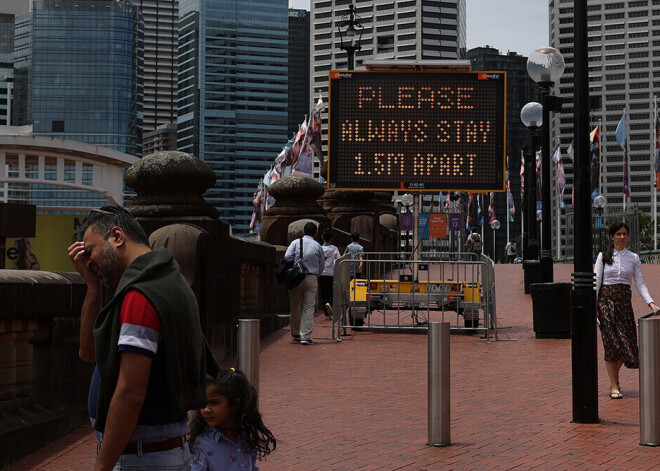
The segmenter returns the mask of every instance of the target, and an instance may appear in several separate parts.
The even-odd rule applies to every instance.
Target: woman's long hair
[[[213,387],[217,393],[228,398],[229,403],[238,405],[234,416],[234,424],[238,430],[238,434],[246,443],[246,453],[255,453],[261,458],[275,450],[276,446],[276,440],[272,433],[264,424],[260,413],[257,407],[257,393],[255,389],[249,382],[244,373],[239,370],[228,369],[221,370],[217,376],[207,380],[207,386]],[[190,431],[189,445],[193,447],[195,439],[204,432],[207,426],[200,411],[195,411],[190,422]]]
[[[620,229],[625,228],[629,235],[630,231],[625,222],[616,222],[611,225],[609,229],[609,236],[613,237]],[[610,243],[603,253],[603,262],[611,265],[613,262],[613,258],[614,244]]]

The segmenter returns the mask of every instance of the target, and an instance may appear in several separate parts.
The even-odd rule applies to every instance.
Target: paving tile
[[[621,369],[624,400],[610,401],[601,344],[598,340],[599,414],[603,421],[598,424],[572,424],[571,361],[571,339],[535,339],[532,327],[532,302],[523,290],[521,265],[496,265],[499,341],[487,343],[477,335],[451,335],[451,446],[427,448],[427,340],[425,335],[359,332],[338,343],[330,338],[329,322],[318,316],[314,334],[318,344],[310,348],[290,342],[288,328],[276,333],[262,342],[260,393],[260,405],[264,420],[278,438],[278,450],[259,465],[263,471],[278,470],[448,470],[520,469],[648,470],[660,468],[660,449],[639,446],[639,417],[638,370]],[[95,456],[95,439],[89,426],[84,426],[58,441],[8,467],[7,471],[91,469]],[[660,266],[644,265],[643,270],[650,293],[660,299]],[[573,265],[555,265],[555,281],[570,282]],[[637,316],[649,312],[636,292],[632,296]]]

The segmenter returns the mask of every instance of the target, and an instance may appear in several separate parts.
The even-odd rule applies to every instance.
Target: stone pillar
[[[336,190],[333,196],[339,202],[333,207],[329,217],[332,222],[332,226],[350,234],[351,230],[351,221],[354,217],[362,215],[374,217],[374,212],[371,201],[374,197],[374,193],[370,191],[360,191]]]
[[[275,198],[276,202],[266,213],[262,222],[261,233],[261,240],[276,245],[287,245],[287,238],[288,228],[291,223],[303,219],[310,219],[319,223],[322,229],[331,225],[324,209],[316,202],[324,193],[324,188],[319,182],[309,177],[295,175],[297,176],[288,176],[278,180],[269,187],[269,194]]]
[[[126,184],[135,190],[137,194],[136,199],[127,205],[127,209],[139,220],[148,234],[165,225],[177,222],[189,222],[207,229],[205,222],[218,222],[219,211],[205,200],[203,196],[204,192],[215,185],[216,176],[212,169],[197,157],[183,152],[173,151],[165,151],[148,155],[127,169],[124,177]]]
[[[372,193],[374,196],[371,202],[372,209],[376,214],[389,213],[396,216],[396,209],[393,202],[392,203],[393,192],[388,192],[381,191]]]

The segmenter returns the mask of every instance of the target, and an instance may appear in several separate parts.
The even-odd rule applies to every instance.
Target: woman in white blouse
[[[629,237],[629,228],[624,222],[611,224],[609,231],[609,235],[613,242],[605,251],[598,256],[594,270],[596,274],[597,312],[605,354],[605,360],[611,388],[610,395],[611,399],[622,399],[619,381],[619,372],[622,364],[629,368],[639,368],[639,360],[635,319],[631,301],[631,285],[634,278],[637,290],[649,307],[656,313],[659,309],[649,294],[642,275],[639,256],[625,248]]]

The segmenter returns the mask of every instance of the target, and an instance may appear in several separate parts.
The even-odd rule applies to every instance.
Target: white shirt
[[[334,276],[334,268],[335,260],[341,256],[336,246],[329,244],[323,244],[322,248],[324,253],[325,259],[324,269],[321,276]]]
[[[303,236],[303,257],[302,262],[305,269],[306,273],[310,274],[319,275],[324,271],[324,254],[321,245],[308,235]],[[293,261],[294,264],[300,260],[300,239],[296,239],[288,246],[284,259],[287,261]]]
[[[641,269],[641,263],[638,255],[624,248],[622,251],[613,250],[613,265],[605,264],[605,268],[603,272],[602,253],[599,253],[594,270],[596,275],[596,292],[597,296],[600,289],[601,285],[625,284],[630,286],[634,277],[637,290],[647,305],[653,301],[644,282]]]
[[[516,244],[511,242],[508,242],[506,246],[506,251],[507,255],[515,255],[516,253]]]

